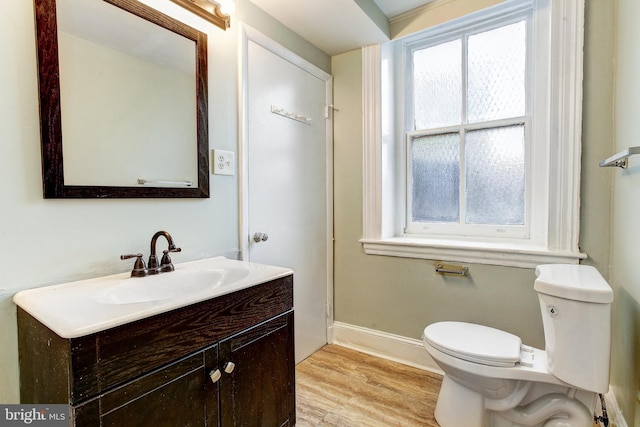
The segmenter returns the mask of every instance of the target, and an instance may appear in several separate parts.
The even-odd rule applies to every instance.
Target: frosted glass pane
[[[468,40],[468,123],[521,116],[525,114],[525,83],[526,51],[526,22],[522,21],[507,26],[470,36]]]
[[[412,140],[410,153],[411,157],[412,189],[412,219],[416,222],[459,222],[459,167],[460,162],[459,153],[459,133],[417,137]]]
[[[461,39],[420,50],[415,51],[413,55],[414,113],[414,123],[415,129],[427,129],[460,124],[462,107],[461,46]]]
[[[466,169],[466,223],[471,224],[506,225],[524,225],[524,197],[525,193],[524,152],[524,125],[504,127],[467,132],[465,149]]]

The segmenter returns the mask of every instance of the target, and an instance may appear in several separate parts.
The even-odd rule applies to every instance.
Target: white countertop
[[[87,335],[230,293],[294,273],[291,269],[229,259],[221,257],[175,264],[175,271],[141,278],[130,277],[130,273],[125,273],[21,291],[14,296],[12,301],[63,338],[74,338]]]

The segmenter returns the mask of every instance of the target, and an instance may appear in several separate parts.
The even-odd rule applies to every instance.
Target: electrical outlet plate
[[[235,167],[235,161],[233,152],[229,151],[214,149],[213,152],[213,174],[222,175],[234,175]]]

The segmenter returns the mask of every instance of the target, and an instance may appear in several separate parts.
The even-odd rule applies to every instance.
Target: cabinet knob
[[[211,379],[212,383],[216,383],[221,377],[222,375],[219,369],[215,369],[214,371],[211,371],[209,375]]]
[[[235,368],[235,364],[232,362],[227,362],[224,367],[224,371],[229,374],[232,373]]]

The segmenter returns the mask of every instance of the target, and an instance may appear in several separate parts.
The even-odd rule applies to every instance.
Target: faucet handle
[[[131,277],[143,277],[148,275],[148,271],[146,267],[144,262],[142,252],[137,254],[131,254],[121,255],[119,259],[124,260],[132,258],[136,258],[133,269],[131,273]]]
[[[161,260],[161,264],[159,268],[161,272],[168,272],[176,270],[169,255],[169,252],[180,252],[181,248],[174,248],[178,250],[173,250],[169,249],[163,251],[163,256]]]

